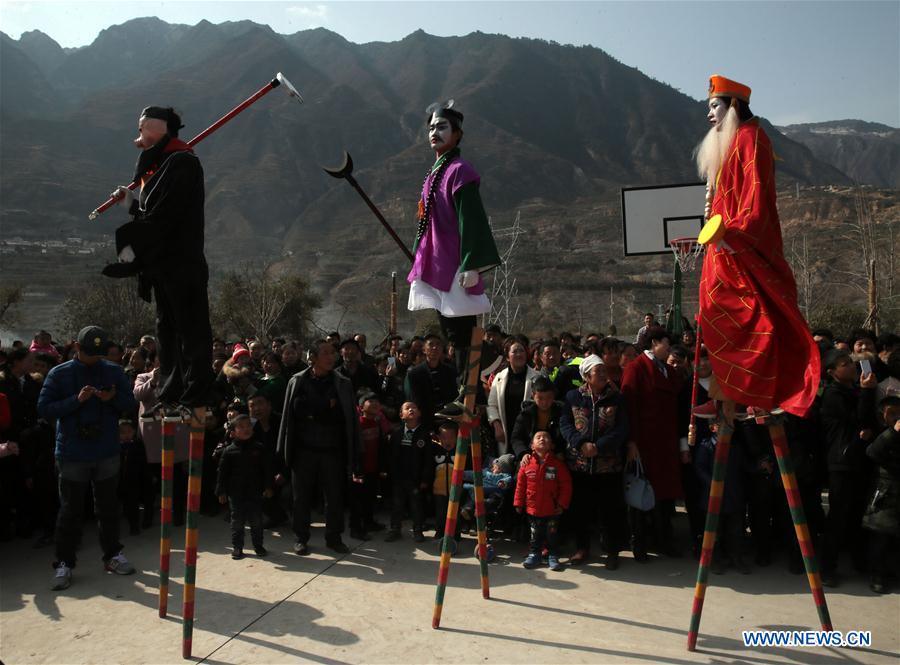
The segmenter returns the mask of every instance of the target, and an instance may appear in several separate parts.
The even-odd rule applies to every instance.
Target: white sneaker
[[[72,570],[65,562],[60,562],[55,569],[55,574],[52,586],[51,587],[52,590],[64,590],[70,586],[72,577]]]
[[[127,559],[121,552],[105,562],[105,570],[120,575],[129,575],[135,573],[135,568]]]

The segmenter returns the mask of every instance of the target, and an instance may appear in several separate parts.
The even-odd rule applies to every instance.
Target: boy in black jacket
[[[253,438],[253,427],[248,414],[239,413],[230,420],[228,428],[231,442],[222,453],[219,465],[216,493],[221,504],[229,503],[231,514],[232,543],[233,547],[232,559],[243,559],[244,527],[249,523],[255,553],[262,558],[268,553],[263,544],[263,498],[270,498],[273,494],[273,466],[271,456],[263,444]]]
[[[391,480],[393,491],[393,496],[390,529],[385,539],[388,542],[397,541],[401,536],[402,520],[408,504],[411,508],[415,542],[423,542],[424,510],[424,494],[430,486],[428,452],[432,446],[429,433],[421,422],[421,414],[415,402],[407,401],[402,404],[400,416],[403,423],[392,432],[390,439],[391,461]]]

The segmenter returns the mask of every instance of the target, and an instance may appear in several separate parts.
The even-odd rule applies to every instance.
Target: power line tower
[[[490,223],[495,241],[509,238],[509,243],[501,253],[501,264],[494,272],[490,293],[492,312],[482,315],[482,327],[486,326],[492,323],[497,323],[506,331],[512,330],[517,322],[519,310],[517,281],[514,272],[514,265],[513,256],[519,236],[526,233],[520,222],[520,213],[517,213],[513,226],[497,229],[493,228],[492,219]]]

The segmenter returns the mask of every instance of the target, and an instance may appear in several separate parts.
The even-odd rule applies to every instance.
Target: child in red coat
[[[565,462],[553,455],[553,443],[549,433],[545,431],[539,431],[534,434],[531,444],[532,454],[523,460],[518,473],[514,504],[518,513],[527,512],[530,526],[530,553],[523,563],[525,568],[536,568],[541,563],[541,549],[546,541],[549,555],[548,562],[551,570],[557,571],[562,569],[558,556],[558,518],[569,505],[572,494],[571,476]]]

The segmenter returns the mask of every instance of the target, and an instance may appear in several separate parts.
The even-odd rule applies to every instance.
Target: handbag
[[[651,485],[645,476],[643,467],[639,458],[633,464],[629,464],[623,476],[625,500],[627,505],[638,510],[645,511],[651,510],[655,505],[655,494]]]

